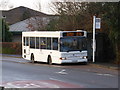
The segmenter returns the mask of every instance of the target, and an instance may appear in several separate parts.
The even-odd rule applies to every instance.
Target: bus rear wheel
[[[35,61],[34,60],[34,56],[35,55],[31,54],[31,62],[34,63]]]
[[[48,56],[48,64],[51,65],[52,65],[52,60],[51,56]]]

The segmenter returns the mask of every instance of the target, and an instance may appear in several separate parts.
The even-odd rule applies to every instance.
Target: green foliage
[[[2,42],[2,19],[0,19],[0,42]]]
[[[119,19],[118,18],[120,14],[119,9],[119,4],[120,2],[113,2],[115,3],[111,2],[113,3],[105,3],[105,9],[107,10],[104,15],[105,16],[103,16],[105,20],[109,27],[109,35],[111,39],[113,42],[114,43],[118,43],[116,42],[120,41],[120,30],[118,28],[118,21]]]
[[[7,54],[15,54],[14,51],[15,53],[15,49],[14,49],[7,47],[6,48],[2,48],[2,53]]]
[[[2,33],[0,39],[1,37],[2,42],[11,42],[12,40],[12,35],[9,31],[9,27],[8,26],[4,20],[3,18],[2,21],[2,28],[0,32]]]
[[[120,36],[119,23],[120,9],[119,11],[120,6],[120,2],[113,2],[115,3],[111,2],[113,3],[105,3],[105,7],[103,7],[107,10],[106,11],[103,17],[104,17],[104,19],[108,25],[109,27],[108,26],[109,32],[109,36],[111,40],[112,41],[115,48],[114,49],[116,53],[116,62],[119,63],[120,63],[120,50],[119,52],[120,48]]]
[[[22,50],[21,52],[22,48],[22,47],[21,43],[7,42],[4,42],[0,43],[0,48],[3,48],[1,49],[0,50],[0,52],[4,54],[22,54]]]

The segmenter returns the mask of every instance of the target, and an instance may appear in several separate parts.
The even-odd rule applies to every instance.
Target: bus
[[[33,63],[36,61],[41,62],[45,62],[51,65],[51,64],[55,63],[55,64],[72,63],[81,63],[79,62],[87,63],[88,59],[87,61],[87,43],[86,45],[87,32],[83,30],[77,30],[75,31],[34,31],[22,32],[22,56],[24,59],[31,60],[32,64]]]

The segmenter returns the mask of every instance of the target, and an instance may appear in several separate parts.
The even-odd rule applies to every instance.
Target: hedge
[[[22,53],[22,44],[17,42],[1,42],[0,44],[0,48],[1,48],[0,52],[2,52],[2,54],[16,54],[21,55]]]

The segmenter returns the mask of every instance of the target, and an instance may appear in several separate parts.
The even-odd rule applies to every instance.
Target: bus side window
[[[30,48],[35,48],[35,37],[30,37]]]
[[[29,46],[29,38],[28,37],[24,37],[23,40],[23,45],[25,46]]]
[[[58,38],[53,38],[53,50],[58,50]]]
[[[36,49],[39,49],[39,37],[36,37]]]
[[[47,46],[46,42],[46,38],[42,37],[40,39],[40,48],[42,49],[46,49],[46,44]]]
[[[26,37],[26,46],[29,46],[29,37]]]
[[[47,40],[47,49],[50,50],[51,50],[51,38],[48,37]]]

